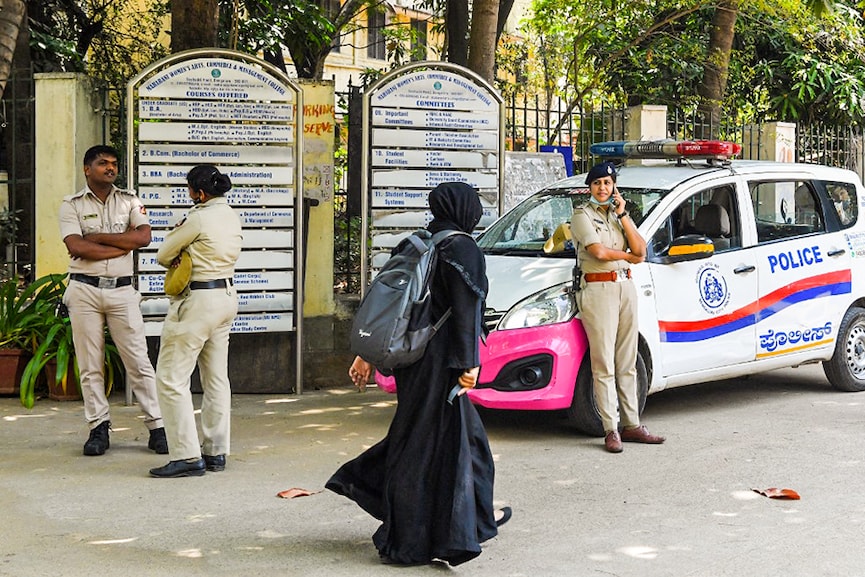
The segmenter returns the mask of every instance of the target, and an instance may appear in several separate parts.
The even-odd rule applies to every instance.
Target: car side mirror
[[[714,253],[714,244],[712,240],[705,236],[699,235],[684,235],[673,240],[666,255],[654,257],[650,261],[661,264],[674,264],[680,262],[699,260],[711,257]]]

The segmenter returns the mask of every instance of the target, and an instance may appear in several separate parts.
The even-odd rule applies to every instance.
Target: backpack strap
[[[421,255],[425,254],[429,249],[426,243],[416,234],[412,234],[405,238],[414,246],[414,247],[418,252]]]
[[[443,230],[429,237],[429,232],[425,229],[421,229],[405,238],[414,246],[420,255],[425,254],[429,249],[428,245],[424,242],[424,239],[431,239],[433,245],[437,245],[442,241],[450,236],[459,235],[472,236],[462,231],[456,230]],[[421,236],[423,234],[426,236]]]
[[[436,245],[445,239],[451,236],[458,235],[471,236],[471,235],[462,231],[456,230],[444,230],[436,233],[432,236],[432,242]]]
[[[450,236],[459,235],[471,236],[471,235],[462,231],[454,230],[444,230],[433,235],[432,240],[434,245],[438,245],[437,244]],[[452,307],[449,307],[434,326],[434,331],[438,331],[441,326],[452,314]],[[461,385],[457,384],[452,388],[447,397],[447,403],[452,405],[454,400],[458,395],[461,389]]]
[[[440,319],[433,325],[433,331],[436,333],[446,320],[451,316],[452,312],[452,307],[449,307],[442,315]]]
[[[445,239],[451,236],[459,235],[472,236],[462,231],[456,230],[445,230],[435,233],[432,237],[432,244],[437,245]],[[449,307],[437,322],[433,326],[433,331],[437,332],[444,323],[452,314],[452,307]],[[416,235],[411,235],[411,238],[417,239]]]

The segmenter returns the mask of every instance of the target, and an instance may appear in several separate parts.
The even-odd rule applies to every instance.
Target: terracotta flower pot
[[[21,349],[0,349],[0,394],[17,394],[19,391],[19,385],[25,367],[30,359],[31,355],[28,351]]]
[[[75,374],[73,366],[70,364],[67,370],[67,375],[66,390],[65,393],[61,385],[56,382],[56,362],[52,360],[47,362],[44,368],[44,374],[47,382],[49,399],[59,401],[77,401],[82,399],[79,386]]]

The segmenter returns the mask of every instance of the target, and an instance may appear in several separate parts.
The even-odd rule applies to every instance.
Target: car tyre
[[[571,405],[567,410],[567,417],[576,429],[590,436],[603,437],[605,433],[595,400],[589,353],[587,352],[582,361],[578,373],[573,398]],[[642,354],[638,353],[636,365],[637,373],[639,414],[643,412],[648,392],[648,373]]]
[[[857,307],[851,307],[846,313],[839,328],[834,353],[830,360],[823,362],[824,373],[832,386],[839,391],[850,392],[858,392],[865,391],[865,308]]]

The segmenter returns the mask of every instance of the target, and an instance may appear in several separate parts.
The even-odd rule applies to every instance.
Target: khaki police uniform
[[[141,297],[133,282],[133,255],[131,251],[123,256],[102,260],[71,259],[69,266],[70,279],[63,300],[68,309],[73,335],[74,346],[79,368],[85,416],[91,429],[110,419],[108,402],[105,392],[104,372],[105,346],[104,332],[106,323],[126,369],[126,384],[131,387],[145,416],[145,424],[150,430],[163,427],[155,386],[155,373],[148,356],[143,317],[140,310]],[[60,207],[60,229],[62,239],[74,234],[83,236],[93,233],[122,233],[149,223],[144,206],[134,192],[113,187],[104,203],[86,186],[76,194],[65,197]]]
[[[186,218],[167,234],[157,253],[158,262],[167,268],[183,249],[191,256],[192,268],[190,285],[177,296],[170,297],[170,304],[163,328],[157,366],[157,389],[166,424],[166,433],[171,461],[200,458],[202,453],[213,456],[230,453],[230,410],[231,394],[228,373],[229,332],[238,307],[237,297],[233,284],[234,267],[241,251],[242,235],[240,220],[224,197],[216,197],[191,208]],[[190,378],[197,362],[199,367],[203,395],[201,407],[201,424],[203,444],[199,443],[190,386]]]
[[[582,322],[588,337],[596,403],[606,432],[617,430],[619,419],[624,428],[640,426],[637,394],[636,365],[638,338],[637,294],[635,284],[629,279],[630,263],[624,260],[601,261],[593,257],[586,249],[589,244],[598,243],[612,249],[627,251],[628,245],[622,226],[611,207],[608,211],[590,203],[576,209],[571,220],[572,237],[578,252],[577,257],[582,273],[579,301]],[[586,277],[616,271],[617,280],[587,282]]]

